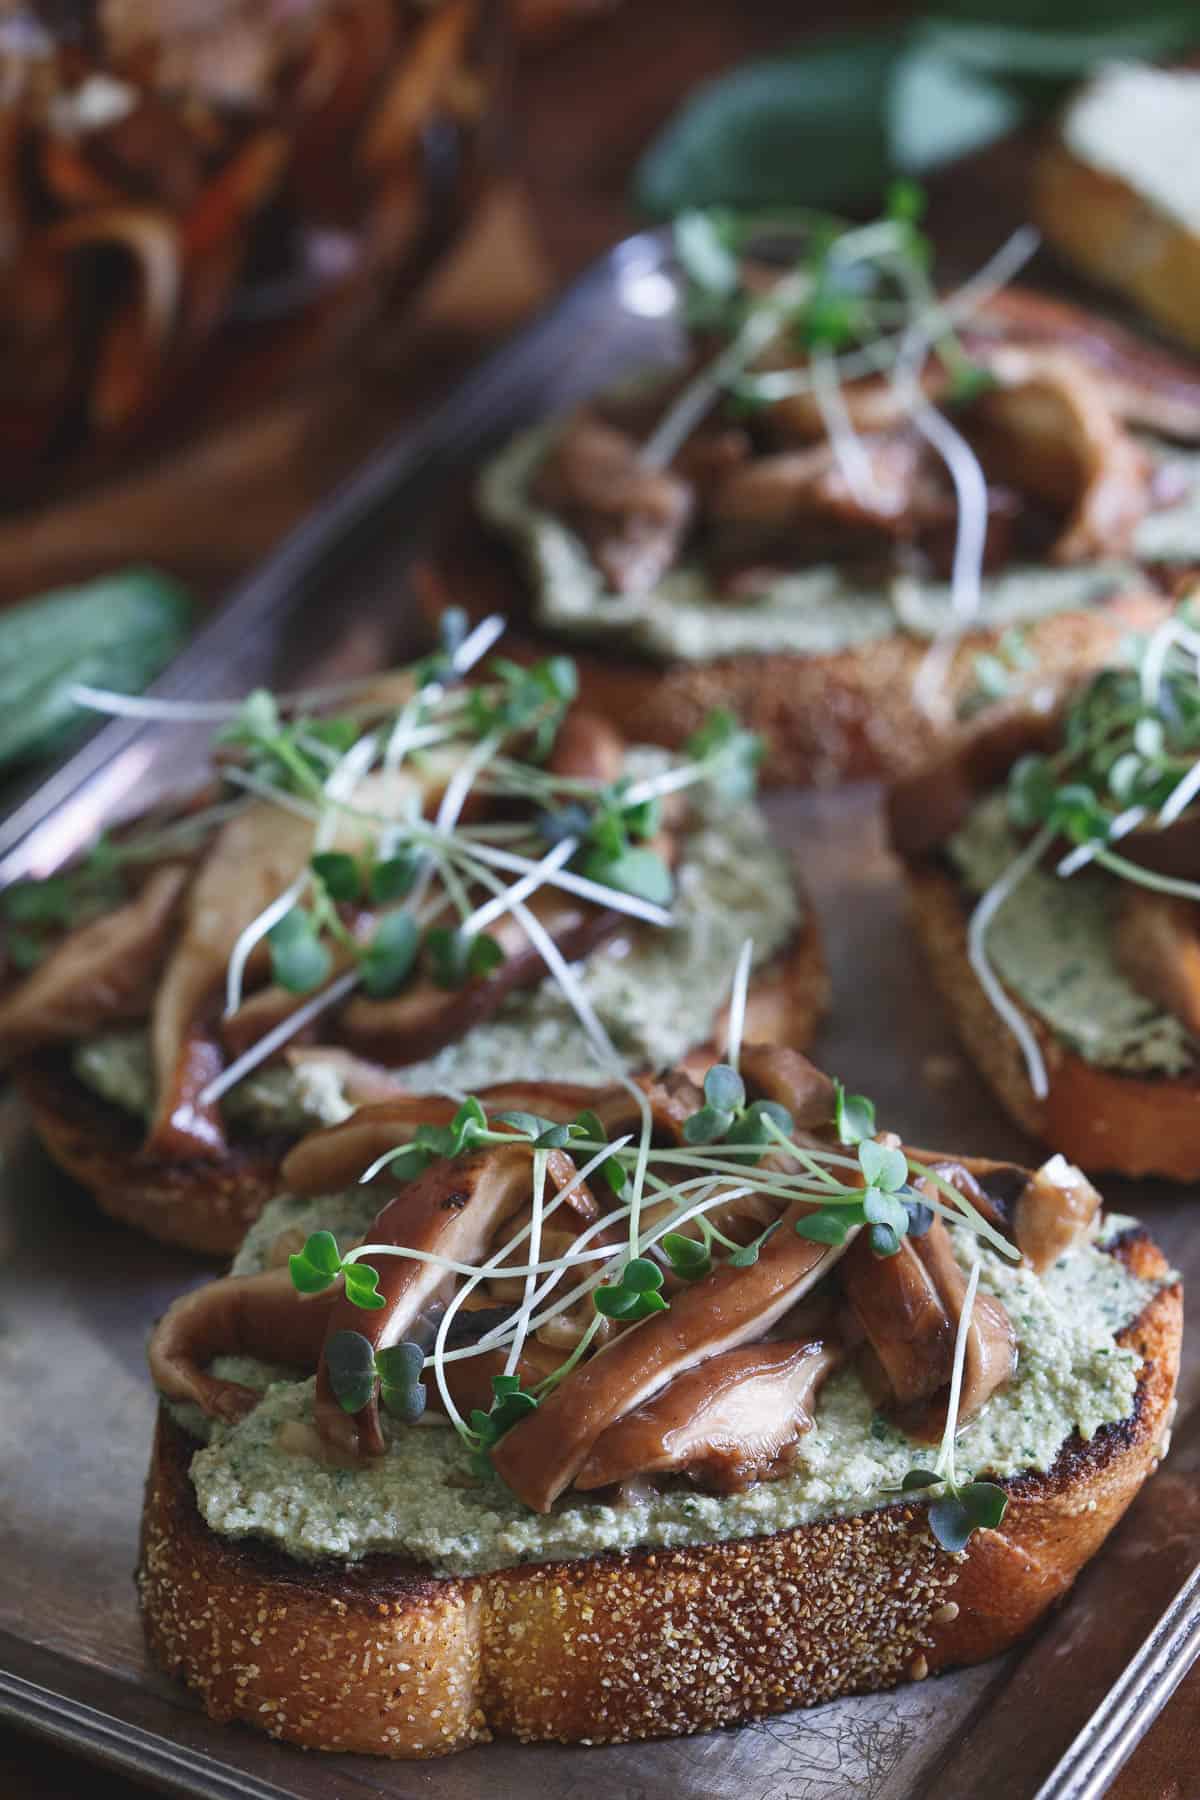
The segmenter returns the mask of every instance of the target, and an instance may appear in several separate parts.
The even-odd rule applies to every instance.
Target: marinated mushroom
[[[337,1291],[309,1297],[297,1293],[287,1267],[275,1267],[254,1275],[233,1275],[202,1285],[176,1300],[154,1329],[149,1342],[149,1363],[156,1386],[166,1398],[198,1404],[210,1416],[231,1421],[249,1412],[262,1396],[242,1384],[212,1375],[207,1367],[217,1355],[243,1355],[305,1370],[315,1369]]]
[[[1042,1273],[1087,1235],[1101,1207],[1100,1195],[1082,1172],[1057,1153],[1034,1172],[1015,1203],[1013,1220],[1016,1244],[1036,1272]]]
[[[761,1336],[836,1263],[844,1247],[819,1244],[799,1237],[791,1226],[808,1208],[790,1209],[752,1267],[742,1269],[724,1263],[674,1297],[670,1308],[624,1330],[593,1357],[577,1366],[536,1410],[505,1435],[492,1456],[502,1479],[534,1510],[544,1513],[573,1481],[603,1431],[687,1369]]]
[[[575,1478],[575,1488],[590,1490],[644,1475],[682,1473],[702,1488],[721,1493],[739,1491],[759,1481],[776,1478],[791,1467],[802,1434],[812,1429],[814,1395],[840,1357],[836,1346],[818,1342],[770,1342],[718,1354],[674,1379],[658,1394],[602,1432]]]

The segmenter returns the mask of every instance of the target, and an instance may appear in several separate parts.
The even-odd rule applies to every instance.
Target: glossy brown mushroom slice
[[[0,1001],[0,1047],[6,1055],[84,1038],[115,1023],[141,1017],[149,1003],[189,872],[184,864],[170,864],[150,875],[137,895],[114,911],[72,930],[33,972]]]
[[[337,1034],[352,1047],[398,1066],[430,1057],[447,1044],[461,1040],[469,1030],[491,1017],[508,995],[541,982],[549,974],[542,956],[519,919],[510,913],[502,916],[489,930],[505,954],[505,960],[489,975],[470,979],[460,988],[446,991],[427,976],[419,976],[392,998],[376,1000],[357,994],[348,1001],[337,1021]],[[582,901],[560,890],[542,888],[525,903],[568,962],[587,955],[616,933],[624,921],[619,912]]]
[[[942,1219],[936,1217],[924,1236],[903,1239],[899,1253],[890,1257],[875,1257],[866,1238],[860,1236],[843,1265],[842,1282],[854,1314],[869,1343],[905,1425],[914,1435],[936,1438],[945,1422],[945,1402],[940,1396],[950,1383],[967,1282]],[[963,1424],[1012,1376],[1016,1365],[1016,1338],[1003,1304],[989,1295],[977,1291],[968,1325],[958,1419]]]
[[[701,1487],[731,1493],[787,1472],[802,1435],[813,1428],[815,1394],[841,1355],[836,1346],[819,1342],[779,1342],[755,1344],[720,1354],[681,1375],[647,1403],[633,1410],[601,1434],[575,1479],[576,1489],[589,1490],[647,1475],[683,1472]]]
[[[527,1202],[531,1187],[531,1147],[523,1143],[440,1160],[403,1188],[378,1216],[368,1235],[368,1242],[389,1243],[462,1264],[476,1265],[484,1258],[499,1227]],[[366,1338],[376,1353],[410,1337],[422,1312],[458,1282],[440,1261],[421,1261],[399,1256],[379,1257],[379,1290],[386,1304],[374,1311],[358,1308],[342,1293],[329,1316],[327,1342],[337,1332],[352,1331]],[[317,1427],[325,1443],[341,1453],[361,1456],[384,1453],[377,1394],[362,1411],[352,1415],[342,1410],[331,1384],[327,1355],[323,1353],[318,1372],[315,1409]]]
[[[1087,1237],[1101,1207],[1101,1196],[1081,1170],[1057,1153],[1034,1172],[1017,1198],[1013,1210],[1014,1235],[1018,1248],[1037,1273],[1042,1273]]]
[[[833,1081],[801,1053],[786,1046],[763,1044],[744,1044],[740,1056],[740,1069],[750,1096],[778,1102],[788,1110],[797,1130],[814,1131],[833,1123],[835,1113],[835,1089]]]
[[[1191,1034],[1200,1036],[1200,909],[1195,902],[1125,881],[1120,887],[1114,947],[1119,965],[1140,992],[1180,1020]]]
[[[575,1478],[602,1432],[689,1368],[760,1337],[837,1262],[843,1247],[822,1245],[800,1238],[793,1229],[795,1219],[812,1208],[792,1207],[750,1269],[723,1264],[673,1298],[669,1309],[625,1330],[600,1352],[577,1367],[541,1405],[502,1438],[493,1454],[493,1464],[509,1487],[534,1510],[545,1513]]]
[[[1102,387],[1079,360],[1063,352],[1007,347],[995,351],[985,363],[996,382],[973,402],[966,422],[987,472],[1051,506],[1065,521],[1049,555],[1054,562],[1069,563],[1128,553],[1136,526],[1151,508],[1151,470],[1148,455],[1125,430],[1109,404]]]
[[[168,1399],[193,1402],[212,1417],[233,1421],[250,1411],[262,1397],[256,1390],[209,1373],[209,1365],[217,1355],[243,1355],[310,1372],[315,1369],[337,1292],[308,1297],[297,1293],[286,1265],[251,1275],[232,1275],[206,1284],[177,1299],[155,1327],[148,1346],[150,1370],[158,1390]]]
[[[533,482],[534,498],[567,521],[581,536],[604,579],[617,593],[634,594],[650,590],[674,563],[692,515],[693,495],[690,485],[672,472],[650,468],[643,459],[640,441],[583,410],[565,424]]]

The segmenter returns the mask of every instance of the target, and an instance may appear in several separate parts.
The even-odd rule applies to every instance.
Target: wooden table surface
[[[369,380],[346,375],[280,409],[258,425],[116,490],[0,528],[0,596],[133,556],[157,557],[214,598],[347,468],[412,409],[442,391],[490,339],[507,329],[554,285],[634,224],[624,199],[630,166],[643,144],[691,86],[735,61],[822,28],[869,21],[903,10],[862,0],[795,8],[780,0],[627,0],[627,7],[525,63],[517,77],[513,158],[518,185],[503,187],[417,317],[383,336]],[[1195,1669],[1110,1790],[1113,1800],[1200,1800],[1200,1675]],[[0,1731],[0,1794],[15,1800],[112,1800],[136,1790],[126,1777],[105,1774],[14,1731]],[[971,207],[964,213],[952,185],[933,216],[976,238],[982,258],[1019,204],[1026,146],[1017,144],[975,160],[968,174],[957,176],[957,196],[969,189]],[[238,507],[222,509],[218,531],[202,500],[232,487]]]

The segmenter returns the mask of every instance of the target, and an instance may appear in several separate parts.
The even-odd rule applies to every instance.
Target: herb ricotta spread
[[[700,788],[693,790],[698,822],[682,843],[671,928],[644,927],[611,940],[577,967],[580,983],[617,1048],[635,1066],[669,1066],[710,1035],[714,996],[726,992],[739,950],[748,936],[754,941],[756,965],[779,953],[799,927],[801,911],[788,856],[773,844],[763,814],[752,805],[729,808]],[[596,1055],[559,986],[550,978],[536,988],[511,996],[493,1017],[432,1057],[403,1069],[405,1084],[414,1092],[464,1092],[501,1080],[596,1081]],[[336,1070],[315,1060],[293,1070],[277,1065],[261,1069],[234,1088],[222,1103],[228,1119],[264,1131],[294,1131],[338,1122],[351,1112]],[[153,1109],[153,1081],[147,1034],[141,1030],[106,1035],[80,1044],[74,1055],[74,1071],[95,1093],[130,1112],[148,1117]],[[639,749],[627,759],[631,774],[648,775],[669,765],[665,753]]]
[[[987,935],[987,958],[1003,982],[1021,1000],[1027,1003],[1066,1045],[1090,1063],[1133,1073],[1175,1075],[1194,1066],[1195,1048],[1183,1024],[1137,990],[1118,967],[1113,943],[1118,891],[1114,877],[1088,868],[1065,880],[1046,868],[1030,871],[996,913]],[[982,894],[1012,862],[1022,846],[1010,826],[1005,793],[1001,790],[982,799],[963,828],[948,843],[949,854],[969,890]]]
[[[750,601],[719,596],[698,564],[684,562],[644,595],[622,596],[610,591],[581,539],[563,521],[531,498],[530,484],[553,439],[554,427],[540,426],[518,436],[484,469],[478,494],[483,515],[512,538],[525,560],[534,589],[536,617],[541,625],[562,633],[596,637],[614,634],[654,658],[705,661],[745,653],[831,654],[901,632],[927,640],[954,623],[951,586],[943,582],[874,584],[834,565],[820,565],[775,579]],[[1025,625],[1060,612],[1086,606],[1137,580],[1135,564],[1115,561],[1079,567],[1018,567],[983,580],[981,622],[991,628]],[[1200,559],[1200,457],[1169,456],[1184,477],[1185,492],[1178,504],[1141,521],[1134,554],[1148,561]]]
[[[674,1546],[772,1533],[831,1515],[887,1504],[907,1470],[929,1455],[876,1413],[856,1373],[844,1367],[826,1382],[794,1473],[735,1495],[717,1498],[680,1486],[618,1507],[570,1493],[545,1517],[531,1513],[499,1483],[472,1477],[467,1453],[454,1430],[439,1420],[408,1428],[385,1421],[388,1453],[364,1468],[336,1468],[278,1447],[280,1426],[312,1418],[313,1380],[275,1380],[253,1413],[235,1425],[211,1425],[209,1442],[193,1458],[192,1475],[201,1512],[210,1528],[225,1536],[266,1538],[300,1559],[360,1557],[375,1550],[409,1554],[443,1572],[465,1574],[531,1560],[568,1558],[641,1545]],[[1094,1244],[1084,1244],[1039,1278],[954,1231],[956,1251],[963,1261],[981,1250],[981,1286],[1004,1301],[1019,1341],[1016,1377],[960,1434],[957,1457],[960,1473],[994,1477],[1050,1468],[1064,1440],[1077,1430],[1085,1439],[1131,1413],[1139,1359],[1114,1342],[1114,1333],[1137,1315],[1155,1290]],[[256,1226],[235,1267],[258,1267],[270,1242],[283,1228],[338,1224],[354,1236],[367,1229],[370,1203],[360,1193],[345,1201],[276,1201]],[[260,1386],[277,1371],[220,1358],[218,1370]]]

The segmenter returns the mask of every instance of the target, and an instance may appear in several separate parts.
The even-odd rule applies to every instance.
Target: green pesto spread
[[[753,804],[726,810],[703,790],[695,789],[696,825],[682,841],[671,927],[640,926],[616,936],[575,968],[581,985],[619,1052],[634,1066],[668,1067],[711,1034],[715,997],[726,993],[738,953],[747,936],[753,939],[757,966],[776,955],[796,932],[802,913],[788,856],[772,844],[765,819]],[[550,977],[538,986],[510,996],[492,1019],[473,1028],[464,1039],[403,1070],[405,1085],[416,1092],[467,1092],[501,1079],[596,1082],[596,1056],[562,989]],[[262,1131],[295,1131],[338,1122],[351,1112],[336,1069],[313,1060],[294,1070],[278,1064],[260,1069],[231,1091],[221,1104],[228,1122]],[[129,1112],[148,1118],[153,1109],[153,1077],[146,1031],[107,1033],[76,1047],[74,1071],[93,1091]],[[637,751],[628,759],[631,774],[646,775],[668,766],[665,752]]]
[[[986,937],[987,959],[1004,984],[1039,1015],[1061,1041],[1091,1064],[1131,1073],[1175,1075],[1194,1066],[1196,1048],[1182,1023],[1136,989],[1117,964],[1113,941],[1119,894],[1117,879],[1099,870],[1086,869],[1064,880],[1045,867],[1032,869],[996,913]],[[1004,792],[987,795],[947,846],[951,857],[970,892],[983,893],[1009,866],[1021,847],[1009,823]]]
[[[801,1460],[788,1476],[727,1497],[705,1495],[682,1485],[617,1506],[569,1493],[544,1518],[529,1511],[498,1482],[475,1479],[458,1434],[440,1420],[407,1429],[386,1419],[387,1454],[367,1467],[342,1469],[281,1449],[275,1440],[282,1424],[311,1420],[313,1380],[275,1380],[254,1412],[234,1426],[211,1424],[209,1442],[193,1458],[192,1474],[200,1510],[210,1527],[225,1536],[269,1539],[300,1559],[360,1557],[374,1550],[407,1553],[443,1572],[465,1574],[531,1560],[580,1556],[641,1545],[673,1546],[769,1534],[811,1521],[888,1503],[905,1472],[931,1455],[876,1414],[855,1371],[845,1366],[819,1392],[814,1429],[802,1440]],[[1004,1302],[1019,1340],[1019,1366],[1011,1384],[966,1425],[958,1439],[958,1473],[994,1477],[1050,1468],[1064,1440],[1077,1430],[1085,1440],[1132,1411],[1138,1370],[1137,1354],[1114,1343],[1114,1333],[1137,1316],[1155,1290],[1091,1242],[1066,1255],[1042,1277],[981,1249],[981,1287]],[[267,1210],[236,1266],[255,1268],[279,1230],[335,1221],[352,1236],[366,1229],[365,1203],[284,1201]],[[259,1386],[277,1372],[239,1362],[219,1365],[223,1371]],[[954,1229],[956,1251],[964,1261],[976,1253],[977,1241]]]
[[[524,558],[532,581],[539,624],[562,633],[594,636],[612,635],[656,658],[702,661],[745,653],[831,654],[901,632],[925,640],[954,625],[950,583],[872,583],[830,563],[779,576],[748,601],[718,595],[700,565],[686,560],[646,595],[622,596],[608,590],[584,543],[561,519],[531,499],[529,482],[552,441],[554,428],[542,426],[517,436],[484,470],[479,486],[480,511],[514,541]],[[981,623],[988,628],[1018,627],[1060,612],[1086,606],[1137,580],[1136,564],[1117,560],[1074,567],[1019,566],[983,580]],[[1189,477],[1188,495],[1176,507],[1148,516],[1139,527],[1134,554],[1148,561],[1200,559],[1200,458],[1171,455]]]

